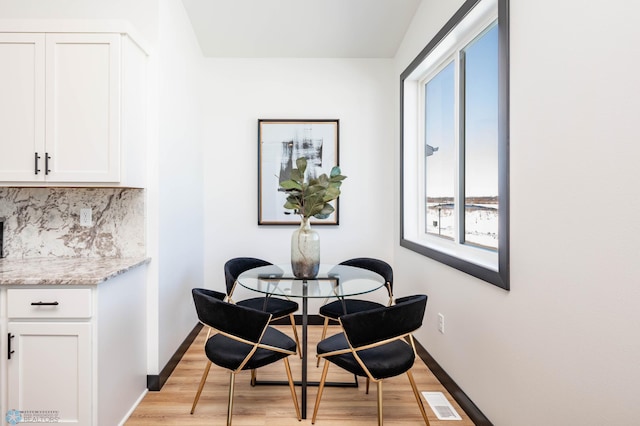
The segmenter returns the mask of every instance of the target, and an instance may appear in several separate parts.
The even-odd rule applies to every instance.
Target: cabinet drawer
[[[91,289],[7,289],[7,313],[9,318],[90,318],[92,313]]]

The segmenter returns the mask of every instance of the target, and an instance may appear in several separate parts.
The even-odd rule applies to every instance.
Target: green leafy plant
[[[305,219],[312,217],[320,219],[327,219],[335,210],[330,202],[338,198],[341,192],[340,187],[346,176],[342,175],[339,167],[335,166],[332,168],[329,176],[325,173],[316,178],[305,181],[305,173],[307,166],[307,161],[305,157],[301,157],[296,160],[296,168],[294,168],[291,173],[290,179],[280,182],[280,186],[284,189],[287,194],[287,198],[284,207],[291,210]]]

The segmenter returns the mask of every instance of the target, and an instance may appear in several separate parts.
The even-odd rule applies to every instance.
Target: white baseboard
[[[133,413],[137,407],[146,395],[148,393],[148,389],[144,389],[144,390],[137,400],[135,402],[133,405],[118,424],[118,426],[123,426],[128,419]]]

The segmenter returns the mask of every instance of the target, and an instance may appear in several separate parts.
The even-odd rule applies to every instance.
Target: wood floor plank
[[[129,426],[169,425],[184,426],[226,425],[229,372],[213,364],[194,414],[190,414],[191,406],[207,360],[203,350],[206,332],[203,328],[161,390],[147,394],[125,424]],[[277,426],[310,425],[317,391],[315,386],[308,387],[307,418],[300,422],[296,419],[294,406],[288,386],[249,386],[250,372],[242,372],[236,376],[233,416],[233,426]],[[316,422],[316,426],[361,426],[377,424],[377,393],[375,383],[371,386],[369,394],[365,394],[365,380],[360,378],[358,388],[325,387]],[[388,426],[414,426],[424,423],[406,374],[383,381],[383,396],[384,423]],[[470,426],[474,424],[448,393],[422,361],[418,359],[412,370],[419,391],[438,391],[443,393],[461,416],[461,421],[439,421],[423,398],[424,406],[432,426]],[[308,346],[309,350],[308,381],[319,381],[322,369],[315,367],[315,346],[321,335],[321,326],[309,326]],[[286,372],[281,361],[258,370],[258,380],[286,380]],[[327,381],[353,381],[353,376],[331,364]],[[290,356],[290,361],[294,379],[301,377],[301,360],[296,356]],[[275,326],[291,336],[292,331],[290,326]],[[339,332],[339,326],[331,326],[328,335]],[[299,402],[301,390],[298,385],[296,389]]]

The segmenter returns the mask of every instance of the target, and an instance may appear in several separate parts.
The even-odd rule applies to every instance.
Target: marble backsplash
[[[125,188],[30,188],[0,187],[0,221],[4,219],[4,238],[3,253],[5,258],[64,257],[85,257],[90,258],[113,257],[137,257],[146,255],[145,240],[145,194],[143,189]],[[80,209],[92,208],[92,226],[86,227],[80,225]]]

